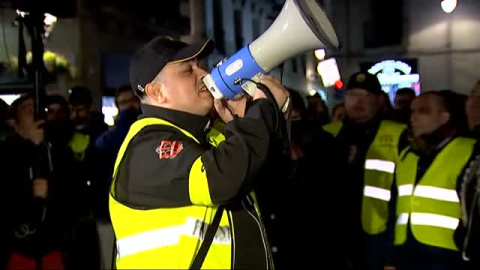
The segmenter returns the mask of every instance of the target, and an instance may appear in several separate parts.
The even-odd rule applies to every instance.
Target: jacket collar
[[[151,117],[160,118],[169,122],[187,131],[200,141],[204,142],[206,138],[206,132],[210,125],[210,119],[205,116],[201,116],[180,111],[169,109],[159,107],[146,104],[142,104],[142,114],[140,117],[141,119]]]
[[[382,121],[382,118],[378,115],[372,119],[371,120],[364,123],[355,123],[348,119],[348,117],[343,120],[344,125],[348,128],[349,131],[354,132],[365,133],[369,133],[373,132],[376,133]]]

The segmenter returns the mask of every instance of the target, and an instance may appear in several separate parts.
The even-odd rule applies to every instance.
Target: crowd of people
[[[478,232],[476,197],[469,188],[473,167],[480,154],[476,141],[480,136],[480,82],[474,86],[468,97],[448,90],[430,90],[418,96],[409,88],[399,89],[392,104],[375,76],[359,72],[351,76],[346,88],[345,100],[330,110],[319,95],[304,97],[296,90],[289,90],[291,109],[289,116],[289,150],[272,161],[267,174],[261,174],[263,181],[253,184],[261,215],[255,214],[253,201],[246,213],[262,219],[265,226],[271,262],[266,262],[265,268],[275,264],[276,268],[359,269],[472,269],[478,265]],[[162,101],[160,84],[168,80],[175,67],[155,69],[153,78],[143,79],[140,89],[129,85],[119,87],[114,98],[119,111],[114,127],[108,128],[100,114],[92,110],[92,94],[84,87],[72,87],[66,100],[63,96],[48,96],[45,119],[35,118],[33,96],[24,95],[9,106],[3,102],[0,107],[0,163],[4,187],[0,204],[2,209],[0,266],[10,269],[88,269],[98,269],[113,266],[113,262],[103,262],[98,230],[99,221],[110,225],[109,190],[113,201],[113,221],[117,239],[124,236],[125,210],[140,220],[148,220],[133,209],[149,209],[177,207],[187,201],[210,205],[233,200],[236,194],[221,193],[232,188],[223,186],[222,179],[228,175],[230,183],[241,176],[242,172],[229,172],[245,162],[254,167],[257,157],[267,158],[267,147],[255,134],[258,119],[268,117],[260,97],[255,97],[250,108],[239,115],[214,119],[194,117],[188,114],[160,108]],[[206,199],[194,193],[187,182],[185,189],[189,189],[190,197],[180,187],[185,183],[173,176],[184,169],[181,163],[172,163],[179,152],[201,155],[202,159],[188,168],[191,179],[195,165],[202,174],[206,167],[210,190]],[[134,140],[129,130],[139,131],[160,115],[167,120],[188,122],[188,128],[167,136],[176,126],[157,130],[161,140],[146,131],[134,141],[148,154],[120,150],[125,139]],[[217,149],[204,152],[184,141],[203,133],[209,119],[227,137],[223,148],[209,140]],[[253,144],[259,152],[234,164],[228,163],[229,153],[247,151]],[[251,241],[227,238],[245,251],[244,260],[255,257],[256,248],[249,251],[247,246]],[[251,138],[236,146],[233,137],[242,130],[248,130]],[[185,60],[199,79],[206,72],[190,59]],[[115,162],[119,153],[127,155],[132,168]],[[238,205],[232,204],[229,209],[235,219],[247,214],[235,210]],[[119,259],[128,248],[115,250],[112,242],[112,257]],[[157,149],[143,149],[151,140],[161,142]],[[151,187],[139,193],[129,193],[135,185]],[[173,178],[167,184],[154,182],[159,176]],[[281,94],[282,86],[267,80],[267,84]],[[119,169],[116,184],[111,187],[114,168]],[[224,252],[218,241],[211,245],[215,252]],[[207,105],[200,114],[212,116]],[[148,104],[140,103],[146,97],[156,101]],[[240,207],[253,198],[248,196],[239,203]],[[142,127],[130,128],[140,118]],[[135,182],[129,182],[128,177],[139,174]],[[162,167],[156,163],[160,160],[169,164]],[[157,160],[148,159],[150,154],[158,156]],[[155,192],[162,194],[163,198],[155,198]],[[228,221],[224,220],[220,224],[219,231]],[[174,147],[172,142],[184,142]],[[165,69],[163,76],[156,74]],[[178,157],[177,162],[188,160]]]
[[[28,94],[20,97],[9,106],[2,102],[2,133],[0,145],[0,161],[5,193],[1,196],[2,218],[2,239],[1,266],[10,269],[35,269],[35,266],[44,265],[44,269],[56,269],[63,265],[68,269],[76,268],[95,269],[100,267],[100,249],[98,244],[97,221],[108,220],[108,189],[117,152],[130,126],[137,118],[140,113],[140,104],[128,85],[121,87],[116,92],[115,101],[119,111],[114,128],[109,129],[102,114],[92,110],[92,95],[89,89],[79,86],[71,88],[67,99],[59,95],[47,96],[45,119],[39,119],[35,116],[34,97]]]

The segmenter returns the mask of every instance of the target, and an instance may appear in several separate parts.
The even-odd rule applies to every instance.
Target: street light
[[[444,0],[441,2],[441,6],[444,12],[449,13],[453,12],[455,9],[457,5],[457,0]]]
[[[326,53],[325,49],[318,49],[314,51],[314,54],[317,59],[321,61],[325,59]]]

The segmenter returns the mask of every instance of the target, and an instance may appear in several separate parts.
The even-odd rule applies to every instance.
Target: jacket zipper
[[[262,241],[265,253],[266,263],[266,269],[270,269],[269,256],[270,253],[269,253],[267,245],[265,241],[266,241],[266,234],[263,226],[261,220],[260,222],[260,217],[258,220],[256,217],[245,205],[244,200],[242,200],[242,205],[247,212],[256,222],[257,223],[262,237]],[[254,207],[254,203],[252,197],[251,199],[250,195],[246,195],[248,196],[246,197],[250,205]]]

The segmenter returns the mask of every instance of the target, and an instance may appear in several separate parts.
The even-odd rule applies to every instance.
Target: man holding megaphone
[[[257,91],[253,96],[253,102],[247,107],[245,98],[223,102],[214,100],[202,80],[207,74],[198,61],[213,50],[213,43],[210,39],[202,43],[190,45],[168,37],[157,37],[140,49],[132,58],[130,72],[132,86],[141,99],[143,114],[131,128],[119,152],[116,163],[114,177],[110,195],[110,212],[116,238],[117,255],[116,264],[118,269],[142,268],[147,269],[202,268],[214,268],[218,269],[239,268],[269,269],[273,267],[269,245],[253,191],[253,186],[266,160],[275,130],[275,112],[271,103],[267,101],[262,91]],[[266,76],[261,81],[270,91],[279,108],[287,102],[288,91],[272,77]],[[210,128],[208,114],[214,107],[226,124],[226,131],[224,135]]]
[[[289,102],[288,91],[277,81],[267,74],[280,63],[297,54],[321,47],[338,48],[338,41],[332,26],[317,1],[303,0],[286,0],[280,15],[263,35],[218,66],[209,75],[198,62],[213,50],[212,41],[189,45],[168,37],[157,37],[142,47],[131,59],[130,78],[132,87],[142,101],[143,115],[132,126],[118,154],[110,194],[110,213],[116,237],[116,267],[120,269],[141,268],[147,269],[202,268],[226,269],[235,268],[258,269],[273,269],[273,262],[268,241],[253,188],[265,174],[265,167],[274,163],[275,153],[288,153],[281,143],[285,138],[284,115],[288,114]],[[210,128],[208,114],[214,108],[227,125],[223,134]],[[253,98],[248,107],[244,92]],[[277,173],[287,166],[276,164]]]

